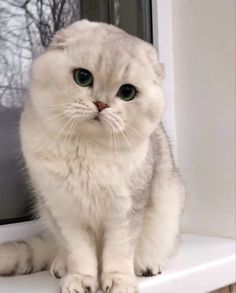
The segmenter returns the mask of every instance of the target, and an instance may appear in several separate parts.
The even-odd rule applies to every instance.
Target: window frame
[[[157,49],[160,61],[163,65],[165,74],[165,78],[163,86],[164,93],[166,106],[164,115],[163,120],[167,133],[171,141],[173,154],[175,159],[177,159],[177,153],[176,149],[177,141],[176,129],[175,114],[175,96],[174,73],[173,41],[172,16],[172,0],[152,0],[152,8],[153,30],[153,46]]]

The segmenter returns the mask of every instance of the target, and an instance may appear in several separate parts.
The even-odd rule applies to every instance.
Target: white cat
[[[174,250],[179,232],[179,223],[184,201],[185,190],[173,160],[168,140],[161,124],[164,102],[162,88],[162,69],[155,50],[150,44],[138,39],[111,25],[91,22],[84,20],[75,23],[56,34],[47,51],[33,63],[30,90],[30,97],[22,116],[20,126],[22,149],[37,203],[37,210],[45,225],[46,233],[23,241],[0,244],[0,275],[22,274],[44,270],[50,267],[50,271],[57,277],[61,277],[61,293],[94,293],[98,287],[98,274],[101,273],[101,286],[105,292],[118,293],[131,293],[138,292],[135,275],[150,276],[158,274],[160,268]]]

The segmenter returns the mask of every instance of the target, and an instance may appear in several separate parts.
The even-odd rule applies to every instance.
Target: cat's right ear
[[[78,39],[78,35],[84,32],[89,27],[95,27],[99,24],[91,22],[87,21],[89,20],[84,19],[79,21],[75,22],[68,27],[64,29],[62,29],[55,33],[50,44],[48,48],[48,50],[58,50],[56,49],[62,50],[66,48],[73,40],[77,40]]]
[[[67,29],[63,29],[55,33],[50,44],[48,48],[48,50],[58,50],[56,49],[62,50],[66,48],[68,43],[68,34],[66,30]]]

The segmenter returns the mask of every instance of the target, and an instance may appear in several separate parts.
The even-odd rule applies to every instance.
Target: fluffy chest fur
[[[31,139],[27,145],[27,139],[24,140],[28,149],[26,153],[26,158],[34,184],[38,189],[40,194],[44,194],[43,189],[48,189],[46,201],[57,206],[58,211],[70,214],[74,214],[76,218],[80,217],[83,221],[91,223],[102,222],[112,214],[122,211],[127,214],[132,208],[132,204],[146,187],[151,175],[151,167],[147,162],[146,157],[148,149],[148,145],[144,144],[140,147],[132,150],[120,151],[113,151],[105,149],[101,146],[93,144],[86,144],[82,141],[68,142],[60,141],[54,138],[45,138],[39,134],[36,140],[33,144]],[[26,132],[26,137],[30,132]]]

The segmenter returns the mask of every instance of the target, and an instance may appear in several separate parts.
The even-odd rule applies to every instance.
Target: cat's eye
[[[126,101],[130,101],[134,99],[137,92],[136,88],[133,85],[129,84],[125,84],[120,87],[117,95],[123,100]]]
[[[86,87],[91,86],[93,83],[93,76],[91,72],[85,69],[79,68],[74,70],[74,81],[81,86]]]

